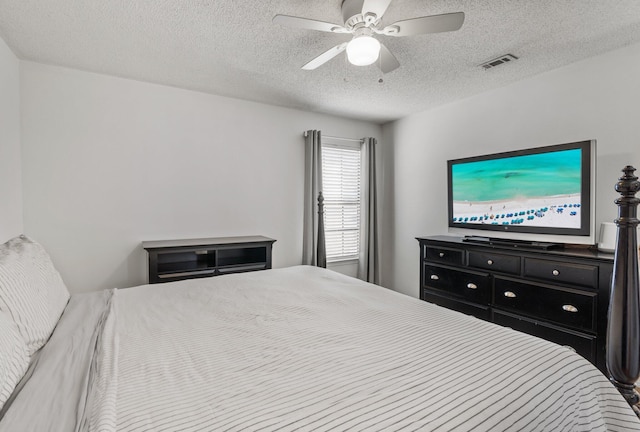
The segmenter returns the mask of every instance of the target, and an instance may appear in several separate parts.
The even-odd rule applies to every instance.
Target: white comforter
[[[377,431],[640,431],[640,422],[606,378],[588,362],[569,349],[328,271],[304,266],[116,290],[100,337],[86,415],[79,424],[91,431]]]

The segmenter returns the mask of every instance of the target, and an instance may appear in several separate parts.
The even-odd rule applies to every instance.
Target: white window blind
[[[334,261],[358,258],[360,243],[360,199],[361,157],[360,146],[347,146],[328,144],[322,144],[322,162],[323,190],[325,209],[325,232],[327,261]]]

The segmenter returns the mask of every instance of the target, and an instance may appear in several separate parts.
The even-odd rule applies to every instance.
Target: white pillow
[[[27,346],[27,350],[29,357],[45,344],[52,332],[69,299],[69,293],[61,277],[43,247],[25,236],[19,236],[0,246],[0,310],[8,314],[14,321]]]
[[[0,311],[0,407],[1,409],[26,371],[30,361],[27,352],[26,346],[14,322],[4,313]]]

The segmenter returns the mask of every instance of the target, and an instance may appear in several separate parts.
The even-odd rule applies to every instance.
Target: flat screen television
[[[595,244],[595,167],[596,155],[595,140],[591,140],[457,159],[448,161],[448,224],[450,232],[486,239],[500,239],[529,242],[539,244]]]

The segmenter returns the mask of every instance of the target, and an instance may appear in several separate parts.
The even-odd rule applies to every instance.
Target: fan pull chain
[[[344,55],[344,77],[343,79],[345,83],[348,82],[349,82],[348,76],[349,64],[348,59],[346,55]]]

